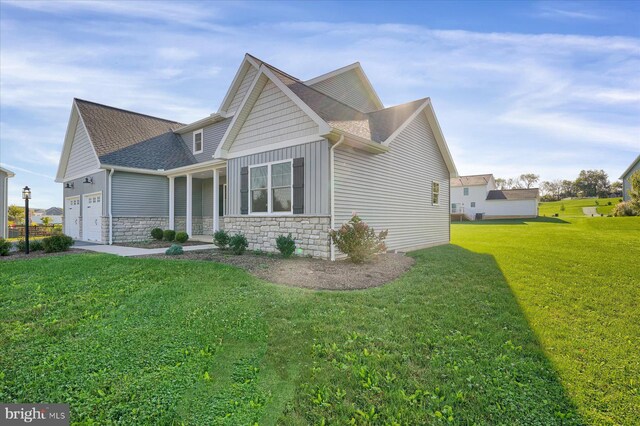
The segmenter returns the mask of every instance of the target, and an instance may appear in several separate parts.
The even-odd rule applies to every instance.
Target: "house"
[[[8,234],[8,182],[9,178],[16,176],[13,172],[7,169],[0,166],[0,206],[1,210],[0,215],[0,238],[7,238]]]
[[[513,218],[526,218],[537,217],[538,213],[539,192],[538,188],[498,190],[492,173],[483,175],[460,176],[451,179],[451,213],[454,217],[465,218],[469,220],[482,219]]]
[[[39,214],[33,214],[31,217],[31,222],[39,225],[43,223],[44,217],[49,219],[48,225],[58,225],[63,223],[63,209],[59,207],[52,207],[48,209],[42,209]]]
[[[332,260],[336,255],[327,235],[329,230],[349,220],[354,210],[376,229],[389,229],[387,244],[390,250],[410,250],[449,242],[449,179],[458,175],[429,97],[385,108],[358,62],[303,82],[247,53],[216,113],[186,124],[74,98],[56,180],[64,185],[64,232],[77,239],[105,243],[147,240],[152,228],[184,230],[195,239],[223,228],[232,234],[241,232],[249,239],[249,248],[273,251],[277,235],[291,233],[303,254]]]
[[[625,171],[620,177],[623,183],[623,195],[624,201],[628,201],[631,199],[630,192],[632,188],[630,179],[632,174],[639,170],[640,170],[640,155],[638,155],[635,160],[629,166]]]

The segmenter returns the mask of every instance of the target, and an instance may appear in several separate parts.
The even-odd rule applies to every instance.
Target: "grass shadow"
[[[534,218],[510,219],[489,219],[477,221],[466,221],[460,222],[452,221],[451,224],[472,225],[497,225],[495,224],[504,225],[526,225],[529,223],[541,223],[564,224],[569,224],[571,223],[562,219],[554,217],[538,217]]]

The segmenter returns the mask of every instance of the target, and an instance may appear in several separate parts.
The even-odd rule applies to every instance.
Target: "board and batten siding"
[[[228,204],[228,215],[240,215],[240,169],[245,166],[299,158],[304,158],[304,215],[329,215],[329,145],[327,140],[323,139],[318,141],[241,157],[229,160],[227,164]]]
[[[450,175],[433,135],[432,131],[424,114],[419,114],[391,144],[389,152],[376,155],[348,148],[338,147],[335,151],[335,224],[337,228],[350,219],[353,211],[377,231],[388,229],[387,246],[389,250],[402,250],[449,242],[449,183]],[[438,205],[432,205],[432,180],[440,183],[440,197]]]
[[[365,112],[371,112],[378,109],[375,103],[371,98],[367,89],[355,70],[351,70],[326,79],[312,85],[311,87],[360,111]]]
[[[251,110],[230,147],[229,152],[238,152],[253,148],[262,147],[269,144],[318,134],[320,127],[269,79],[260,93]]]
[[[136,217],[155,217],[168,216],[169,188],[168,178],[164,176],[142,174],[116,171],[112,176],[112,215],[115,217],[121,216]]]
[[[84,172],[98,169],[100,165],[90,141],[88,134],[81,120],[78,120],[76,126],[75,132],[68,161],[65,173],[65,177],[79,176]]]
[[[213,178],[208,179],[202,179],[201,189],[202,199],[202,216],[205,217],[213,216]],[[219,176],[219,185],[223,185],[226,184],[226,176]]]
[[[247,92],[258,71],[252,65],[246,73],[227,109],[227,114],[234,114],[237,109],[240,105],[246,95]]]
[[[203,152],[198,154],[194,154],[196,161],[199,162],[211,161],[215,152],[231,121],[231,117],[208,126],[203,127]],[[189,151],[193,153],[193,132],[188,132],[181,135],[182,138]]]

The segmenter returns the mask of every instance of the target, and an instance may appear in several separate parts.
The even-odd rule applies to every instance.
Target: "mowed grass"
[[[101,255],[76,255],[0,263],[0,401],[71,403],[72,421],[84,424],[324,424],[595,424],[630,424],[638,418],[638,275],[638,248],[633,239],[640,232],[640,220],[611,218],[554,223],[511,222],[507,225],[454,225],[452,245],[415,252],[416,266],[399,280],[379,288],[353,292],[317,292],[267,284],[237,269],[208,262],[130,259]]]
[[[568,217],[585,216],[582,209],[584,207],[596,207],[598,213],[606,215],[610,213],[614,206],[620,202],[621,197],[616,197],[612,198],[586,198],[546,202],[539,203],[539,215],[543,217],[545,216],[550,217],[557,213],[560,217],[564,216]],[[564,211],[560,210],[562,205],[564,205],[565,209]],[[611,201],[611,205],[607,204]]]
[[[584,419],[592,424],[637,424],[640,412],[640,218],[609,218],[603,217],[560,220],[556,223],[549,221],[515,221],[487,226],[457,225],[452,226],[452,242],[476,253],[483,253],[493,256],[503,272],[511,289],[531,327],[542,344],[546,355],[558,372],[562,383]]]

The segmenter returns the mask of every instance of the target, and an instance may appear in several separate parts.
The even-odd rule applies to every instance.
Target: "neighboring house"
[[[217,112],[188,125],[77,99],[73,103],[57,178],[64,186],[65,232],[77,239],[106,243],[148,239],[151,228],[184,230],[192,236],[211,235],[217,228],[247,235],[251,249],[274,250],[277,235],[291,233],[303,254],[321,258],[335,258],[327,231],[349,220],[354,210],[377,230],[389,229],[387,245],[390,250],[410,250],[449,242],[449,179],[458,175],[429,97],[385,109],[358,62],[307,81],[299,80],[247,54]]]
[[[499,190],[496,186],[494,176],[490,174],[481,175],[463,176],[451,179],[451,214],[457,217],[463,216],[470,220],[504,218],[526,218],[537,217],[538,213],[539,192],[538,188]]]
[[[8,179],[16,175],[11,171],[0,166],[0,206],[1,210],[0,215],[0,238],[7,238],[8,234]]]
[[[631,197],[630,196],[631,185],[630,178],[632,174],[640,169],[640,154],[630,165],[626,170],[620,177],[623,182],[623,195],[624,201],[629,201]]]

